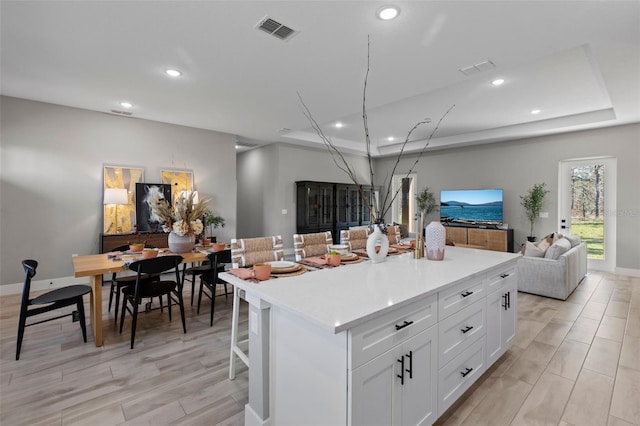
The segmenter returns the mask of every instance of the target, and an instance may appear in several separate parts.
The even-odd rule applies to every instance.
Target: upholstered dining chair
[[[272,236],[240,239],[231,239],[231,254],[233,263],[237,263],[239,267],[245,267],[252,266],[254,263],[283,260],[284,256],[282,237],[279,235]]]
[[[228,296],[228,283],[218,278],[218,273],[224,270],[224,263],[231,263],[231,250],[229,249],[209,253],[207,256],[210,267],[207,271],[203,272],[200,277],[200,284],[197,305],[197,314],[199,314],[203,294],[211,300],[210,323],[211,327],[213,324],[214,311],[216,292],[216,286],[219,284],[224,285],[224,292],[225,300]]]
[[[389,241],[389,244],[398,244],[401,242],[402,238],[401,229],[399,225],[387,225],[386,227],[386,231],[387,237]]]
[[[114,324],[117,324],[120,300],[120,295],[122,288],[135,284],[136,279],[136,275],[122,275],[117,276],[117,273],[113,272],[111,280],[110,291],[108,309],[109,313],[111,311],[112,303],[115,295]],[[125,252],[129,250],[129,245],[121,245],[110,251],[115,252]],[[144,248],[157,248],[153,245],[145,244]],[[146,279],[150,277],[146,276],[142,277]]]
[[[366,248],[367,239],[370,234],[369,228],[361,228],[359,229],[340,230],[340,236],[341,244],[348,245],[350,250],[362,249]]]
[[[31,280],[36,274],[36,270],[38,266],[38,262],[34,260],[23,260],[22,263],[25,273],[18,328],[16,351],[16,360],[19,360],[24,333],[26,327],[46,322],[68,316],[73,316],[73,321],[79,320],[84,342],[87,343],[85,317],[83,301],[83,296],[92,292],[91,287],[87,285],[73,285],[52,290],[31,299],[30,292]],[[67,313],[28,324],[26,324],[26,318],[73,305],[76,305],[77,310]],[[30,306],[37,306],[37,307],[29,309]]]
[[[136,278],[135,285],[122,288],[123,300],[122,310],[120,318],[120,333],[122,333],[124,324],[125,314],[128,310],[132,317],[131,334],[131,350],[134,345],[138,314],[138,308],[142,298],[149,298],[166,296],[169,318],[170,322],[172,318],[171,308],[172,302],[178,304],[182,321],[183,331],[186,335],[186,326],[179,267],[183,259],[181,255],[170,255],[136,261],[129,265],[129,269],[136,272]],[[148,280],[143,277],[172,272],[175,273],[175,280],[162,278],[157,280]]]
[[[322,255],[329,252],[329,246],[333,244],[333,240],[331,231],[325,231],[325,232],[302,234],[293,234],[295,260],[299,261],[306,257]]]

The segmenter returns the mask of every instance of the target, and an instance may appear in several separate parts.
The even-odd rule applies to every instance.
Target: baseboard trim
[[[624,268],[620,268],[616,267],[615,270],[615,274],[618,275],[629,276],[636,277],[640,277],[640,269]]]

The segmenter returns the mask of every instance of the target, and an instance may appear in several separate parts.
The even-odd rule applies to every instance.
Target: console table
[[[375,264],[367,262],[310,272],[294,277],[273,279],[257,283],[242,280],[229,273],[220,274],[221,278],[234,285],[234,316],[241,297],[249,302],[249,401],[245,408],[245,425],[305,424],[310,425],[432,424],[492,364],[509,348],[515,335],[517,296],[515,265],[519,255],[494,251],[447,247],[444,261],[415,260],[411,254],[390,257],[384,262]],[[232,342],[231,378],[234,374],[235,349]]]
[[[111,251],[116,247],[128,244],[131,241],[141,242],[146,240],[147,244],[153,245],[159,248],[164,248],[168,247],[168,233],[160,232],[158,233],[142,232],[138,235],[137,233],[117,234],[100,234],[100,253],[105,253]]]

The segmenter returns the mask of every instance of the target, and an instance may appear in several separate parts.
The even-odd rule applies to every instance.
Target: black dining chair
[[[73,285],[52,290],[31,299],[30,292],[31,280],[36,274],[38,262],[34,260],[23,260],[22,263],[25,273],[25,277],[22,296],[17,339],[16,356],[16,360],[19,360],[24,333],[26,327],[46,322],[68,316],[72,316],[74,322],[79,320],[85,344],[87,342],[85,317],[83,301],[83,296],[91,292],[91,287],[87,285]],[[49,318],[26,325],[26,318],[72,305],[76,305],[77,310],[64,314]],[[29,310],[29,306],[39,305],[36,307]]]
[[[211,300],[210,325],[211,327],[213,324],[214,309],[216,293],[216,286],[220,284],[224,285],[225,293],[224,291],[225,299],[228,297],[227,283],[218,277],[218,273],[224,270],[224,263],[231,263],[231,249],[219,251],[210,253],[207,257],[210,265],[210,269],[202,274],[201,274],[198,300],[197,305],[197,314],[199,314],[203,294]]]
[[[180,273],[178,268],[184,257],[177,255],[172,255],[140,260],[130,264],[129,268],[136,272],[136,280],[134,285],[122,288],[123,302],[120,320],[120,333],[122,333],[124,324],[125,314],[128,310],[132,317],[131,342],[131,349],[134,348],[135,335],[138,316],[138,307],[142,298],[148,298],[159,297],[162,301],[162,296],[166,296],[169,318],[170,322],[172,318],[171,309],[172,302],[178,304],[180,310],[184,334],[186,329],[184,306],[182,294],[182,285],[180,279]],[[163,279],[154,280],[144,279],[145,274],[149,276],[157,275],[174,270],[175,276],[175,280]]]
[[[135,284],[136,279],[136,275],[123,275],[117,276],[117,272],[112,274],[111,282],[108,309],[109,313],[111,311],[112,303],[115,295],[114,324],[117,324],[120,300],[120,293],[123,288]],[[115,252],[125,252],[129,250],[129,245],[121,245],[110,251]],[[144,248],[157,248],[153,245],[145,244]],[[148,276],[144,275],[145,280],[150,277]]]

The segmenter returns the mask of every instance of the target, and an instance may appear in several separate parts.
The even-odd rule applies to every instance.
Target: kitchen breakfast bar
[[[241,297],[249,303],[249,401],[245,409],[245,425],[430,425],[509,348],[514,337],[517,306],[517,282],[514,269],[519,254],[447,246],[444,261],[414,259],[412,254],[391,256],[381,263],[364,262],[309,272],[295,277],[277,278],[258,283],[241,279],[227,272],[220,277],[234,285],[234,314],[236,318]],[[235,369],[237,329],[232,334],[231,378]]]

